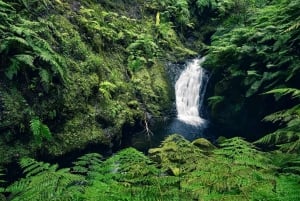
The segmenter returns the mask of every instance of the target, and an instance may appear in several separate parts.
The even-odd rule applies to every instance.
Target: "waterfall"
[[[201,63],[204,62],[204,57],[200,59],[195,59],[188,63],[186,68],[181,74],[175,85],[176,104],[177,112],[177,118],[181,121],[187,124],[195,126],[200,126],[205,124],[206,120],[201,117],[200,113],[203,102],[203,97],[205,93],[207,81],[208,81],[208,76],[205,70],[201,67]]]

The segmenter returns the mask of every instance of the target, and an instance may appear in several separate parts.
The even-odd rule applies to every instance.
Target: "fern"
[[[274,89],[270,91],[263,93],[264,94],[277,94],[281,97],[286,95],[291,94],[292,98],[300,98],[300,91],[299,89],[291,88],[277,88],[279,89]]]
[[[299,104],[291,108],[276,112],[267,116],[262,120],[269,121],[274,123],[278,123],[282,127],[272,133],[268,134],[255,142],[258,144],[266,144],[270,146],[275,146],[275,145],[279,146],[282,151],[289,152],[296,152],[296,153],[300,151],[300,133],[299,135],[300,127],[300,122],[299,118],[300,112],[300,106]],[[265,93],[266,94],[277,94],[278,92],[280,98],[281,97],[291,93],[293,98],[299,98],[299,94],[300,94],[298,89],[290,88],[281,88],[279,89],[275,89]]]
[[[50,130],[47,125],[43,124],[38,118],[35,118],[30,121],[30,128],[33,134],[35,141],[39,144],[41,144],[44,139],[49,140],[53,139],[52,138],[52,135],[50,131]]]
[[[35,8],[35,9],[39,8],[40,10],[40,6],[45,9],[46,8],[50,7],[51,5],[52,7],[52,2],[49,0],[41,0],[43,1],[37,0],[19,0],[21,4],[22,3],[25,7],[26,9],[31,10]]]
[[[2,176],[4,176],[3,172],[2,174],[3,170],[0,166],[0,199],[1,197],[1,193],[4,193],[5,192],[5,188],[1,185],[4,183],[6,182],[2,179]]]
[[[47,163],[38,162],[33,159],[29,158],[23,158],[20,162],[21,167],[23,168],[26,175],[26,177],[14,183],[7,188],[7,192],[11,192],[11,200],[15,201],[20,200],[27,200],[38,201],[43,200],[47,201],[54,200],[70,200],[75,199],[80,188],[77,184],[84,179],[80,176],[71,174],[68,168],[58,169],[58,165],[51,165]]]
[[[254,145],[246,141],[239,137],[235,137],[230,139],[226,140],[220,144],[221,148],[215,151],[215,154],[224,157],[233,161],[233,163],[248,166],[252,166],[258,168],[268,169],[271,167],[267,165],[270,162],[268,158],[261,152],[260,152],[256,149]]]
[[[88,172],[88,179],[90,183],[82,197],[86,200],[163,200],[172,200],[172,195],[174,198],[174,185],[176,186],[178,180],[176,177],[160,175],[160,171],[155,167],[152,161],[143,154],[132,148],[126,148],[100,164],[96,164],[92,170]]]
[[[86,174],[90,173],[96,168],[100,166],[101,166],[102,161],[102,157],[100,154],[96,153],[90,153],[80,157],[77,161],[73,162],[74,166],[72,169],[73,172],[82,174]]]
[[[300,180],[300,176],[298,175],[290,175],[286,174],[288,175],[280,175],[278,179],[276,180],[277,184],[276,189],[275,189],[277,193],[277,200],[296,201],[300,199],[300,183],[299,185]]]
[[[99,90],[102,94],[105,100],[110,100],[112,98],[111,94],[115,92],[117,88],[118,87],[114,84],[108,81],[103,81],[105,82],[100,83]]]
[[[163,170],[168,171],[176,172],[176,168],[179,168],[180,175],[184,175],[187,172],[191,171],[195,168],[195,164],[199,164],[198,163],[199,158],[207,158],[199,148],[192,144],[181,136],[177,134],[174,134],[169,136],[161,143],[161,147],[155,148],[149,150],[149,157],[153,160],[159,162],[163,169]]]
[[[222,96],[213,96],[208,98],[208,103],[211,108],[212,108],[212,112],[215,112],[218,105],[224,101],[224,97]]]
[[[15,11],[15,10],[9,3],[5,3],[5,2],[1,0],[0,3],[0,31],[2,31],[3,29],[3,31],[7,30],[7,26],[10,25],[10,24],[13,20],[12,15]]]

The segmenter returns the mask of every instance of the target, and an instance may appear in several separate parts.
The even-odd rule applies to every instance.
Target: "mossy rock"
[[[193,164],[207,157],[202,153],[202,150],[195,146],[190,142],[180,135],[174,134],[169,136],[164,140],[159,148],[154,148],[149,150],[149,156],[152,160],[157,162],[161,164],[163,169],[174,171],[171,169],[177,168],[181,169],[183,173],[187,171],[192,168]]]
[[[217,137],[219,138],[215,141],[219,144],[221,144],[225,142],[226,139],[227,141],[227,138],[223,136],[219,136],[221,137]]]
[[[196,146],[202,150],[206,152],[209,152],[217,148],[208,140],[204,138],[199,138],[195,140],[191,143]]]

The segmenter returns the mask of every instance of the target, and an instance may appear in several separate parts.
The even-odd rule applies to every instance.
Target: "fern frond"
[[[15,75],[17,75],[18,71],[19,72],[21,65],[19,61],[15,59],[11,59],[11,63],[9,67],[5,69],[5,74],[8,79],[12,80]]]
[[[77,161],[73,162],[74,166],[72,169],[74,172],[82,174],[86,174],[90,173],[96,168],[100,166],[102,162],[102,158],[103,158],[100,154],[96,153],[88,153],[90,154],[85,154],[85,155],[78,158]]]
[[[295,88],[277,88],[279,89],[274,89],[270,91],[263,93],[264,94],[277,94],[281,96],[284,96],[288,94],[291,94],[292,98],[300,98],[300,90]]]
[[[0,166],[0,194],[1,196],[1,193],[5,192],[5,188],[1,185],[6,182],[1,178],[3,175],[4,177],[3,170]]]
[[[54,200],[73,200],[78,195],[80,191],[80,187],[79,183],[84,180],[81,176],[71,174],[68,168],[58,169],[58,165],[51,165],[47,163],[38,162],[33,159],[25,158],[21,160],[20,164],[23,168],[26,175],[26,177],[14,183],[7,188],[10,193],[11,191],[11,200],[25,200],[38,201],[43,200],[47,201]]]
[[[26,177],[28,177],[36,175],[43,172],[44,171],[49,169],[50,164],[47,163],[39,162],[31,158],[22,158],[20,162],[20,165],[23,170],[24,168],[24,172],[26,175]]]
[[[48,85],[50,83],[51,77],[49,72],[45,69],[40,69],[39,73],[41,80],[41,82]]]
[[[270,146],[274,146],[277,145],[282,151],[289,152],[296,152],[296,153],[300,151],[300,136],[299,132],[295,131],[293,131],[293,129],[284,128],[278,130],[273,133],[267,135],[261,138],[254,143],[259,144],[266,144]]]
[[[276,181],[277,185],[275,191],[276,189],[277,195],[277,199],[280,200],[295,201],[300,199],[300,176],[292,175],[280,175],[278,179]]]
[[[220,144],[221,148],[222,149],[215,150],[215,154],[231,159],[235,163],[243,165],[256,167],[258,168],[269,169],[270,167],[269,165],[268,167],[269,160],[262,152],[258,151],[254,145],[246,141],[239,137],[233,137],[235,138],[228,139],[223,142]]]
[[[8,36],[10,37],[7,37],[1,42],[0,47],[0,53],[2,53],[8,51],[8,49],[15,45],[18,46],[23,46],[28,47],[29,45],[29,43],[24,39],[20,37],[14,36]]]
[[[300,114],[300,105],[297,105],[293,107],[292,108],[276,112],[272,114],[268,115],[265,117],[264,117],[263,121],[267,121],[275,123],[276,122],[288,122],[293,120],[297,120]]]
[[[103,96],[106,100],[110,100],[112,98],[111,93],[113,93],[117,88],[118,87],[114,84],[108,81],[103,81],[105,82],[101,82],[99,86],[99,90],[102,94]]]
[[[35,58],[31,55],[25,54],[16,54],[18,55],[14,55],[12,59],[14,59],[18,60],[21,64],[23,64],[27,65],[31,67],[34,67],[34,64],[33,63]]]
[[[22,23],[16,25],[12,25],[10,28],[11,31],[15,33],[15,34],[20,36],[22,37],[26,37],[28,36],[33,37],[37,37],[37,33],[33,30],[28,27],[26,27],[27,22],[28,24],[31,22],[27,21],[24,21],[26,20],[22,19]]]
[[[52,139],[52,135],[48,126],[42,123],[38,118],[35,118],[30,121],[30,127],[34,137],[37,143],[41,143],[43,139],[50,140]]]

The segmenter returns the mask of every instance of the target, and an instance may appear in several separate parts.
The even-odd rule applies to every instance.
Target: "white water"
[[[201,117],[199,111],[201,108],[203,101],[203,97],[205,93],[207,81],[207,74],[203,68],[201,68],[201,64],[204,60],[204,58],[200,59],[195,59],[188,63],[186,68],[181,74],[175,85],[175,89],[177,114],[177,118],[184,123],[189,124],[195,126],[201,126],[205,124],[206,120]]]

